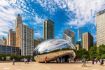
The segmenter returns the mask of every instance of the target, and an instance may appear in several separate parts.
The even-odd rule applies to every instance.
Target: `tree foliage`
[[[90,48],[89,51],[90,59],[92,59],[97,58],[98,54],[96,45],[94,48],[94,46]]]
[[[105,45],[100,45],[98,49],[98,53],[101,58],[105,58]]]
[[[83,49],[80,49],[76,51],[76,58],[80,59],[84,58],[89,59],[89,54],[87,50]]]

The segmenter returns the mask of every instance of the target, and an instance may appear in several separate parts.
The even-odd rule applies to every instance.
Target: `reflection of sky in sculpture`
[[[58,49],[69,48],[74,48],[74,46],[71,42],[61,39],[51,39],[53,40],[48,40],[43,42],[36,47],[35,50],[36,51],[39,53],[43,53],[53,51]]]

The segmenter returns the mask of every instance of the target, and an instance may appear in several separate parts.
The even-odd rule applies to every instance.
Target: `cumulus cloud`
[[[29,7],[26,5],[26,1],[24,0],[0,0],[0,36],[5,36],[6,37],[8,33],[9,29],[15,29],[15,25],[16,15],[18,14],[22,14],[23,20],[26,20],[27,17],[32,18],[33,16],[35,23],[39,24],[43,22],[44,20],[44,19],[38,16],[33,9],[34,8]]]
[[[75,18],[72,18],[72,20],[67,21],[67,23],[66,24],[78,26],[79,27],[84,25],[88,22],[95,24],[94,21],[95,21],[94,18],[96,13],[101,10],[104,9],[105,5],[105,0],[30,0],[33,1],[35,3],[36,3],[40,4],[43,8],[44,9],[48,11],[52,15],[57,11],[55,10],[59,9],[65,10],[66,13],[69,18],[71,19],[71,17],[72,16],[75,16]],[[39,16],[35,11],[36,10],[32,8],[29,0],[0,0],[0,36],[6,35],[4,36],[8,35],[6,34],[10,28],[13,28],[14,30],[15,26],[15,21],[16,15],[19,13],[23,13],[23,12],[25,13],[21,15],[24,16],[26,16],[26,18],[24,17],[23,16],[23,20],[25,20],[29,15],[29,18],[33,17],[36,25],[37,22],[37,24],[44,23],[42,22],[46,19],[44,18]],[[36,32],[35,35],[40,36],[39,33],[41,34],[40,31],[38,32]],[[72,11],[74,14],[72,15],[70,12]]]
[[[7,36],[7,33],[9,30],[10,29],[12,28],[13,30],[15,26],[15,19],[16,13],[20,11],[19,9],[16,9],[10,6],[9,2],[6,0],[0,0],[0,36]]]
[[[38,24],[42,24],[44,22],[45,18],[40,17],[37,15],[35,15],[35,22]]]
[[[35,38],[41,38],[42,36],[40,32],[40,31],[34,33]]]
[[[105,6],[105,0],[49,0],[51,1],[47,0],[37,0],[40,4],[41,6],[47,10],[48,10],[53,13],[55,12],[57,8],[63,9],[64,10],[68,12],[68,14],[67,12],[68,17],[75,16],[76,18],[69,21],[67,23],[70,25],[82,26],[86,24],[88,22],[92,22],[90,21],[94,22],[91,20],[93,20],[96,13],[97,12],[100,10],[102,10]],[[69,12],[71,11],[75,13],[75,15],[71,15]]]

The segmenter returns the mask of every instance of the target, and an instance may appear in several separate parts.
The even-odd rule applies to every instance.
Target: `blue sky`
[[[95,42],[96,38],[96,29],[95,16],[97,12],[104,9],[105,5],[105,0],[0,0],[0,37],[7,37],[8,31],[10,28],[15,29],[15,24],[16,16],[17,14],[21,14],[23,19],[23,24],[25,24],[34,29],[34,38],[43,38],[42,33],[43,35],[43,24],[44,20],[49,19],[54,20],[55,38],[62,38],[64,30],[67,29],[69,29],[75,32],[76,41],[77,39],[78,41],[77,31],[79,27],[81,33],[88,32],[89,32],[93,35],[94,39]]]

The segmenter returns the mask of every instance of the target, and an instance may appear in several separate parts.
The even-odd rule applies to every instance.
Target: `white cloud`
[[[40,32],[35,32],[34,34],[35,38],[41,38],[42,36]]]
[[[7,31],[8,33],[9,29],[15,29],[15,23],[16,15],[17,13],[21,12],[21,10],[17,8],[13,8],[9,3],[7,0],[0,0],[0,36],[7,36]]]
[[[75,13],[75,14],[76,19],[71,20],[73,21],[68,21],[69,25],[83,26],[83,25],[87,23],[85,22],[91,22],[91,20],[93,20],[95,15],[97,11],[102,10],[105,6],[105,0],[37,0],[40,4],[41,6],[45,8],[45,9],[51,11],[49,12],[55,13],[55,12],[57,8],[57,7],[67,11],[69,14],[68,13],[68,17],[72,18],[70,17],[75,15],[72,15],[68,12],[70,12],[71,11]],[[78,21],[78,25],[77,23]]]
[[[35,12],[33,8],[27,6],[25,0],[18,0],[20,1],[16,0],[0,0],[0,36],[7,36],[7,31],[8,33],[9,29],[13,28],[11,29],[15,29],[15,24],[16,16],[18,13],[21,14],[24,12],[23,16],[26,16],[21,18],[23,18],[23,20],[27,20],[25,19],[28,17],[32,18],[33,15],[34,17],[35,24],[36,23],[38,24],[43,23],[44,19],[44,18],[38,16]],[[28,13],[30,15],[32,16],[27,16],[27,14],[25,13]],[[36,33],[37,36],[40,34]]]
[[[83,26],[83,25],[87,23],[85,22],[94,22],[91,20],[93,20],[96,13],[97,12],[102,9],[103,9],[103,5],[105,4],[105,0],[91,0],[93,1],[89,0],[84,0],[86,1],[82,0],[77,0],[79,1],[74,1],[75,5],[74,3],[75,7],[74,5],[74,10],[71,10],[76,13],[76,19],[75,20],[70,23],[71,25],[72,23],[73,22],[76,24],[77,24],[77,26]],[[78,21],[78,24],[76,23],[74,22],[77,21]],[[71,8],[71,7],[70,6],[70,8]]]
[[[35,15],[35,22],[38,24],[42,24],[43,23],[45,19],[40,17],[37,15]]]
[[[67,24],[72,25],[78,26],[82,26],[86,24],[86,22],[89,22],[94,23],[95,19],[94,21],[94,17],[97,11],[104,9],[105,5],[105,0],[32,0],[35,1],[38,3],[46,10],[52,15],[55,13],[58,8],[62,9],[66,11],[67,11],[67,12],[68,17],[75,16],[73,15],[71,15],[70,11],[71,11],[76,14],[75,15],[76,18],[74,19],[71,20],[73,21],[68,21]],[[45,19],[46,18],[40,17],[35,13],[35,10],[30,7],[28,7],[26,6],[26,2],[24,2],[29,0],[21,0],[17,1],[15,0],[15,2],[12,0],[11,1],[11,2],[13,6],[10,5],[8,1],[10,0],[0,0],[0,36],[4,35],[6,34],[2,32],[8,32],[9,29],[14,27],[15,26],[15,22],[16,14],[26,12],[29,14],[34,15],[35,19],[35,22],[38,24],[43,23]],[[35,34],[38,36],[38,33]],[[24,15],[28,15],[26,14],[24,13]],[[18,4],[15,4],[16,3]]]
[[[5,0],[0,0],[0,6],[9,6],[8,2]]]

